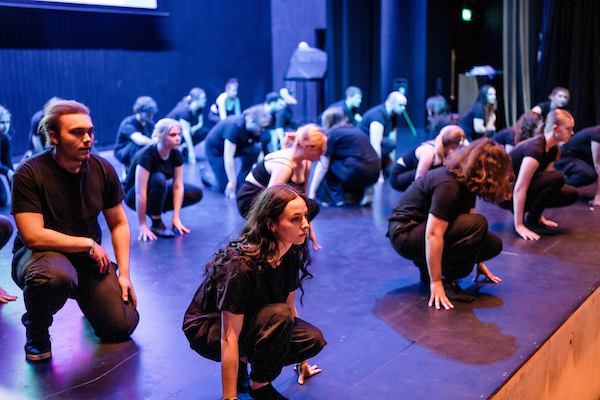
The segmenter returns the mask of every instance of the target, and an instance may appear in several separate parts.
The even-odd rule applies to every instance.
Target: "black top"
[[[449,223],[455,220],[459,215],[468,213],[475,206],[476,195],[468,190],[467,186],[458,181],[448,168],[443,167],[428,171],[424,176],[412,183],[402,196],[398,204],[389,217],[389,221],[400,221],[401,223],[398,228],[399,232],[407,231],[420,224],[426,222],[429,214]]]
[[[511,160],[515,176],[518,176],[523,159],[528,156],[534,158],[539,162],[539,166],[535,173],[540,172],[545,170],[549,164],[555,161],[558,155],[558,146],[554,146],[546,153],[546,141],[544,135],[539,135],[521,142],[513,149],[509,155]]]
[[[366,163],[374,162],[379,165],[380,161],[368,138],[360,129],[350,126],[336,128],[328,132],[326,156],[331,158],[331,160],[340,160],[348,158],[354,158]]]
[[[238,154],[246,147],[253,146],[260,139],[255,134],[247,130],[245,126],[245,119],[244,115],[233,115],[219,122],[211,129],[206,138],[206,152],[214,156],[223,156],[225,138],[237,146],[236,150],[236,154]]]
[[[402,159],[407,170],[412,170],[417,169],[418,163],[419,161],[416,155],[416,150],[423,145],[428,145],[434,148],[435,152],[435,145],[433,139],[419,144],[414,147],[403,155]],[[437,167],[432,164],[432,168]]]
[[[100,212],[115,207],[122,201],[124,194],[116,172],[109,162],[98,156],[92,154],[89,160],[83,162],[80,173],[73,174],[59,166],[49,150],[25,160],[17,169],[13,178],[13,193],[11,211],[13,215],[26,212],[43,214],[45,227],[68,235],[93,238],[97,243],[101,243],[101,231],[97,218]],[[14,252],[23,246],[20,236],[16,235]]]
[[[546,101],[536,104],[537,107],[540,107],[542,115],[544,122],[547,116],[550,111],[550,101]]]
[[[590,165],[594,165],[591,150],[591,141],[600,142],[600,125],[586,128],[578,132],[570,138],[570,140],[562,146],[561,151],[562,152],[561,157],[573,157],[581,159],[585,161]]]
[[[185,120],[189,122],[191,126],[195,126],[198,122],[200,114],[201,116],[204,109],[199,109],[196,114],[192,113],[187,104],[180,102],[166,115],[166,118],[171,118],[178,121],[181,119]]]
[[[0,134],[0,173],[6,175],[7,175],[8,171],[13,169],[12,162],[11,140],[11,136],[8,134]]]
[[[348,120],[348,123],[355,125],[358,123],[355,120],[355,116],[358,112],[358,108],[352,107],[353,108],[348,107],[345,100],[341,100],[331,104],[328,108],[331,108],[338,107],[342,108]]]
[[[166,160],[163,160],[158,153],[157,144],[155,143],[142,148],[133,158],[125,180],[123,183],[123,187],[126,192],[135,185],[135,172],[137,165],[141,166],[152,174],[159,172],[165,173],[166,179],[173,179],[175,168],[183,165],[183,159],[181,153],[177,150],[172,150]]]
[[[508,145],[515,146],[515,128],[509,127],[498,132],[490,138],[496,143],[504,146]]]
[[[48,145],[46,136],[38,131],[39,125],[44,116],[44,111],[43,109],[36,112],[32,117],[30,123],[30,129],[28,138],[29,142],[28,149],[34,149],[32,140],[33,136],[39,136],[41,140],[43,147]]]
[[[287,104],[283,109],[276,113],[276,117],[278,126],[283,127],[284,130],[295,130],[298,128],[298,124],[293,121],[293,111]]]
[[[143,146],[139,146],[131,140],[131,135],[136,132],[139,132],[145,136],[151,138],[154,128],[154,121],[149,121],[143,125],[136,119],[136,115],[130,115],[122,121],[118,129],[115,148],[114,150],[116,158],[128,166],[136,153]]]
[[[460,127],[464,130],[465,136],[473,139],[477,139],[483,135],[474,131],[473,121],[475,118],[482,119],[485,127],[486,123],[486,106],[479,102],[475,102],[472,106],[467,113],[459,122]]]
[[[265,167],[264,162],[265,160],[261,160],[263,161],[258,162],[252,170],[252,173],[257,182],[261,184],[263,188],[269,187],[268,186],[271,176]],[[282,168],[288,168],[292,171],[291,162],[283,157],[277,157],[275,158],[270,158],[266,161],[270,161],[281,164],[285,167]],[[291,185],[299,191],[303,192],[304,181],[300,183],[296,183],[292,181],[293,173],[287,183],[289,185]]]
[[[359,128],[368,135],[370,134],[370,124],[376,121],[381,123],[384,127],[384,133],[383,137],[388,137],[390,132],[393,130],[393,126],[391,117],[387,113],[385,109],[385,103],[383,103],[370,109],[366,111],[360,124],[359,123]]]
[[[184,330],[191,325],[201,323],[202,319],[219,318],[222,311],[249,316],[256,315],[260,309],[269,304],[285,303],[290,293],[296,290],[299,286],[300,257],[298,247],[293,245],[283,258],[281,264],[276,268],[272,268],[269,264],[263,265],[257,265],[249,261],[242,260],[237,250],[228,247],[226,260],[220,265],[216,279],[206,276],[203,282],[197,291],[184,317]]]

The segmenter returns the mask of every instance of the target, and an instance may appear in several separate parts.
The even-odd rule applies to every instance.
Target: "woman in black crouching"
[[[495,284],[501,280],[489,271],[483,262],[501,253],[502,241],[489,231],[486,218],[474,213],[476,197],[481,197],[487,201],[500,202],[510,197],[512,172],[510,160],[506,153],[492,141],[484,138],[453,152],[444,162],[445,167],[435,169],[428,172],[408,188],[389,218],[389,236],[394,248],[400,255],[413,261],[421,270],[421,280],[430,284],[430,297],[428,305],[440,309],[440,303],[446,310],[454,307],[450,300],[473,302],[473,297],[459,287],[455,280],[468,276],[477,262],[477,276],[483,274]]]
[[[192,348],[204,357],[221,362],[223,399],[235,399],[238,390],[243,393],[247,361],[252,365],[248,392],[254,400],[269,399],[285,399],[270,384],[281,372],[283,366],[298,363],[299,383],[320,372],[315,366],[309,366],[306,360],[318,354],[326,343],[319,329],[300,319],[295,306],[295,290],[302,287],[302,280],[311,276],[307,269],[309,255],[307,246],[308,212],[305,197],[287,184],[279,184],[265,189],[259,196],[251,209],[241,233],[226,246],[220,249],[206,267],[204,281],[196,293],[185,315],[183,328]]]

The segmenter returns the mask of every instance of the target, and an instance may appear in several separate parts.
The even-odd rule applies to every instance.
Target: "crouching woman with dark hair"
[[[270,384],[280,373],[285,365],[300,363],[297,369],[300,375],[300,383],[321,371],[304,361],[318,354],[326,343],[319,329],[300,319],[294,303],[296,289],[302,289],[302,280],[312,276],[307,270],[309,255],[307,246],[308,210],[304,196],[287,184],[278,184],[264,190],[253,205],[239,236],[217,252],[206,266],[204,281],[196,293],[184,317],[183,329],[193,349],[204,357],[221,362],[223,393],[225,399],[236,398],[236,388],[242,392],[247,373],[246,362],[251,364],[249,392],[253,399],[285,399]]]
[[[430,284],[429,306],[440,308],[440,303],[446,310],[454,307],[450,300],[473,302],[473,297],[461,289],[455,280],[467,277],[477,262],[477,277],[482,274],[495,283],[500,282],[499,278],[490,273],[483,261],[493,258],[501,252],[502,242],[497,236],[489,232],[486,218],[474,213],[476,197],[481,196],[484,200],[498,202],[510,198],[512,171],[509,156],[490,139],[481,139],[453,152],[444,162],[445,168],[438,168],[428,172],[408,188],[389,218],[389,236],[394,248],[400,255],[413,261],[420,268],[422,281]]]

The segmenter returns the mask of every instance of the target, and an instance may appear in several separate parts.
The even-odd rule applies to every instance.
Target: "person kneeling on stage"
[[[48,329],[52,323],[54,314],[63,307],[68,298],[74,298],[98,337],[107,341],[127,341],[137,325],[139,317],[135,307],[136,298],[129,276],[130,229],[122,203],[123,191],[116,172],[109,162],[90,153],[94,139],[93,126],[87,107],[77,102],[61,100],[48,107],[41,123],[52,149],[29,158],[19,166],[13,177],[12,210],[18,231],[14,246],[12,277],[16,284],[22,288],[26,310],[21,320],[26,328],[27,341],[25,346],[26,358],[32,362],[51,358],[51,343]],[[101,231],[98,221],[99,212],[103,213],[110,232],[117,264],[112,262],[101,244]]]
[[[365,188],[377,183],[381,163],[380,159],[371,145],[368,137],[359,129],[349,124],[343,109],[339,107],[331,107],[322,114],[322,123],[328,134],[327,145],[327,150],[324,157],[320,157],[314,172],[309,191],[309,198],[334,206],[342,206],[346,204],[359,204],[364,195]]]
[[[137,211],[140,225],[140,231],[139,240],[155,240],[159,237],[168,238],[174,237],[174,231],[166,228],[161,218],[161,214],[169,210],[174,210],[172,226],[182,235],[191,231],[182,224],[180,217],[180,208],[200,202],[203,193],[200,188],[190,184],[183,184],[183,159],[178,147],[181,142],[181,126],[178,121],[168,118],[163,118],[157,123],[152,136],[156,143],[145,147],[135,155],[123,185],[126,194],[125,201],[128,206]],[[146,213],[152,220],[152,227],[148,228],[146,221]]]
[[[150,96],[142,96],[137,98],[134,104],[133,109],[134,114],[127,117],[122,121],[118,129],[114,153],[115,156],[127,169],[136,153],[143,147],[152,143],[151,135],[154,128],[154,122],[153,117],[158,111],[157,103]]]
[[[509,156],[490,139],[480,139],[453,152],[445,161],[445,167],[432,170],[411,185],[404,194],[389,218],[389,228],[388,235],[394,248],[400,255],[413,261],[420,268],[422,281],[430,284],[430,297],[428,305],[448,309],[453,308],[452,300],[467,302],[475,299],[460,287],[456,281],[469,275],[477,262],[477,277],[482,273],[495,284],[501,280],[489,271],[483,262],[498,255],[502,249],[502,241],[489,231],[486,217],[474,213],[476,197],[496,202],[510,198],[512,173]]]
[[[299,287],[302,292],[302,281],[311,275],[307,270],[309,255],[307,243],[308,211],[306,200],[300,192],[286,184],[279,184],[265,189],[254,204],[239,236],[217,252],[206,266],[204,281],[196,293],[184,317],[183,329],[191,347],[202,356],[221,363],[223,399],[236,399],[236,390],[242,392],[248,391],[253,400],[272,399],[285,399],[269,384],[281,373],[283,366],[298,363],[299,384],[321,371],[314,366],[309,366],[306,360],[318,354],[326,344],[320,330],[299,318],[295,304],[295,292]],[[247,390],[247,361],[251,364],[250,382]]]

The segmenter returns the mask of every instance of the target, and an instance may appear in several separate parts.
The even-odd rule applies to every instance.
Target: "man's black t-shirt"
[[[214,156],[223,156],[224,142],[226,139],[236,145],[236,157],[245,147],[252,146],[260,139],[255,134],[247,130],[245,126],[245,119],[244,115],[234,115],[236,116],[231,116],[217,123],[209,132],[206,139],[206,152]]]
[[[185,120],[190,123],[191,126],[195,126],[199,120],[199,116],[202,115],[203,109],[198,110],[195,114],[191,112],[188,106],[184,103],[179,102],[167,115],[166,118],[171,118],[178,121],[181,119]]]
[[[131,136],[133,133],[138,132],[149,138],[151,137],[154,129],[154,121],[149,121],[144,124],[137,120],[136,115],[130,115],[123,120],[120,125],[117,133],[117,137],[114,152],[116,158],[127,166],[130,165],[132,159],[136,153],[143,146],[139,146],[131,140]]]
[[[348,107],[345,100],[341,100],[331,104],[327,109],[337,107],[342,108],[348,120],[348,123],[355,125],[358,123],[355,120],[355,116],[358,112],[358,108],[353,107],[351,108]]]
[[[83,162],[80,173],[73,174],[58,165],[51,153],[52,149],[28,159],[18,167],[13,177],[13,183],[11,212],[14,216],[19,213],[38,213],[44,216],[44,227],[72,236],[89,237],[101,244],[101,230],[97,219],[100,212],[117,206],[124,197],[123,191],[117,175],[111,164],[102,158],[92,154],[89,160]],[[23,246],[20,236],[16,235],[14,252]]]
[[[359,127],[362,131],[368,135],[370,135],[370,127],[371,123],[377,121],[383,125],[384,129],[383,137],[388,137],[390,133],[393,129],[392,119],[387,113],[385,107],[385,103],[376,106],[366,111],[360,124],[359,123]]]

